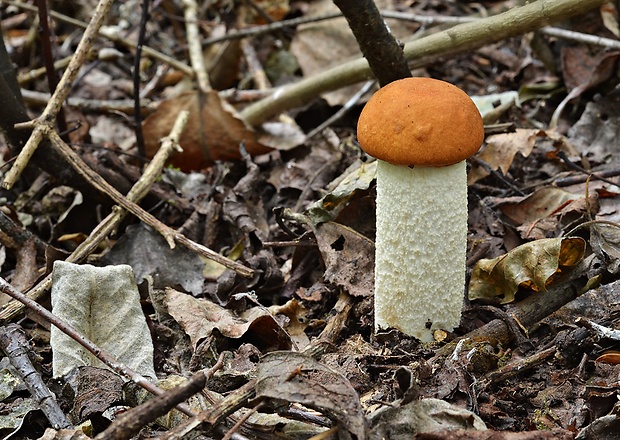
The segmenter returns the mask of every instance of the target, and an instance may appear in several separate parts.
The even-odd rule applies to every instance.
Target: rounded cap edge
[[[444,81],[417,77],[397,80],[378,90],[367,103],[359,118],[357,130],[358,140],[363,150],[370,155],[382,160],[398,165],[432,167],[452,165],[473,156],[479,149],[484,139],[484,127],[482,118],[475,104],[467,94],[457,87]]]

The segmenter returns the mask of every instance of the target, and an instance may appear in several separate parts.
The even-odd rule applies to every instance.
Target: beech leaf
[[[240,143],[243,142],[248,152],[253,155],[262,154],[272,150],[257,141],[255,132],[248,128],[243,121],[234,114],[234,109],[218,96],[216,91],[210,91],[201,95],[196,91],[189,91],[169,100],[163,102],[158,106],[157,110],[144,121],[143,128],[145,143],[145,148],[149,157],[153,156],[159,147],[160,140],[168,135],[178,115],[183,109],[190,112],[188,123],[182,134],[179,142],[184,151],[171,156],[171,163],[184,171],[198,170],[211,165],[217,160],[237,160],[241,158],[239,150]]]

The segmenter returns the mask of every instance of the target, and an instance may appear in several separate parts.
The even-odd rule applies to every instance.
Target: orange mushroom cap
[[[475,104],[465,92],[450,83],[434,79],[417,77],[398,80],[388,84],[376,92],[367,103],[362,111],[358,122],[357,133],[359,143],[363,150],[370,155],[396,165],[431,167],[448,166],[462,161],[472,156],[479,150],[484,138],[484,127],[481,116]]]

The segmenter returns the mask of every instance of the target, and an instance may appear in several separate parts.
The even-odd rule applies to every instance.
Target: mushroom
[[[478,151],[484,139],[484,126],[478,109],[465,92],[447,82],[426,78],[407,78],[390,83],[374,94],[362,110],[358,123],[357,132],[359,144],[366,153],[377,158],[376,243],[375,268],[375,329],[395,328],[424,342],[433,341],[433,331],[437,329],[451,331],[459,325],[464,294],[467,233],[467,193],[466,160]]]

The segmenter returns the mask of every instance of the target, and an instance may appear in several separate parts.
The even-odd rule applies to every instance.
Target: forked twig
[[[40,117],[35,121],[31,121],[30,126],[34,125],[34,131],[22,149],[2,183],[2,188],[11,189],[18,179],[38,147],[43,138],[51,133],[58,113],[66,99],[77,76],[88,55],[99,30],[103,24],[114,0],[100,0],[78,46],[74,55],[61,78],[55,91]]]

